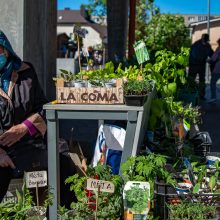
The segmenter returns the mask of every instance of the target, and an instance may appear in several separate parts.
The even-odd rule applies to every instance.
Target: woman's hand
[[[11,146],[17,142],[28,132],[28,128],[23,124],[19,124],[17,125],[16,125],[12,127],[1,135],[0,138],[0,143],[1,145],[10,147]]]
[[[0,148],[0,167],[11,167],[13,170],[15,167],[15,166],[11,159],[4,150]]]

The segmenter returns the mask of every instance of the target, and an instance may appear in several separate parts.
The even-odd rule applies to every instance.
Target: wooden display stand
[[[58,79],[56,85],[56,98],[58,103],[75,104],[124,104],[124,99],[122,85],[122,79],[117,79],[116,83],[116,87],[112,88],[98,87],[91,88],[85,87],[80,88],[72,87],[64,87],[64,80],[60,79]]]

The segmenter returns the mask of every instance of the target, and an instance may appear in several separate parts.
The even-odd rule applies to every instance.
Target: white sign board
[[[87,190],[93,190],[97,191],[99,190],[101,192],[105,192],[114,193],[115,189],[115,187],[113,183],[112,182],[100,180],[94,179],[89,178],[88,180],[87,178]]]
[[[47,171],[35,171],[33,172],[27,172],[26,175],[26,184],[27,188],[34,188],[38,186],[38,187],[42,187],[47,186]]]

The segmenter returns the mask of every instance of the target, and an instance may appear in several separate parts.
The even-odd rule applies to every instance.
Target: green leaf
[[[175,82],[171,83],[169,83],[168,85],[168,89],[172,95],[173,94],[177,91],[176,90],[177,86]]]
[[[193,193],[199,193],[200,187],[200,183],[197,183],[193,188]]]

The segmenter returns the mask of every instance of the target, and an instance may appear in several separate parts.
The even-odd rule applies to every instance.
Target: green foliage
[[[0,219],[8,220],[11,219],[18,220],[22,220],[26,213],[33,205],[33,199],[29,191],[24,184],[22,188],[22,191],[20,192],[17,190],[16,189],[17,202],[11,201],[10,200],[0,204]]]
[[[147,80],[141,80],[143,81],[137,80],[129,80],[123,84],[123,87],[124,95],[145,95],[149,94],[152,90],[152,84]]]
[[[218,186],[220,168],[219,167],[219,161],[216,161],[213,168],[215,169],[211,170],[208,170],[206,165],[200,165],[198,162],[192,163],[193,171],[197,177],[196,184],[193,188],[193,192],[195,193],[199,193],[200,188],[201,189],[206,192],[209,193],[209,192],[218,194],[220,193],[218,189],[217,191],[217,184]]]
[[[159,8],[154,5],[154,0],[137,0],[136,9],[136,20],[135,37],[136,41],[144,39],[146,35],[148,35],[146,28],[147,24],[149,23],[152,16],[158,14],[159,12]]]
[[[146,25],[145,32],[146,33],[145,38],[146,44],[150,51],[157,51],[161,50],[166,49],[173,52],[179,52],[183,46],[189,47],[190,45],[189,34],[189,29],[185,26],[183,17],[169,14],[157,14],[152,17],[152,18],[150,22]]]
[[[98,219],[105,219],[109,220],[116,219],[120,219],[122,212],[122,186],[123,182],[121,177],[118,175],[113,175],[110,166],[100,165],[100,164],[94,168],[89,166],[87,171],[87,175],[92,178],[97,178],[102,180],[111,181],[115,186],[115,192],[113,193],[100,192],[98,196]],[[78,202],[71,204],[71,208],[76,211],[76,217],[73,219],[86,219],[87,217],[94,216],[94,211],[88,205],[88,198],[86,195],[86,188],[85,190],[86,182],[87,177],[80,177],[77,173],[73,176],[69,177],[66,181],[66,183],[70,183],[70,190],[74,192],[77,198]],[[95,192],[92,192],[95,194],[89,199],[93,199],[94,202],[96,198]]]
[[[100,65],[100,68],[95,70],[85,71],[82,72],[82,75],[87,76],[90,81],[93,80],[102,81],[112,79],[118,78],[118,77],[115,72],[114,64],[111,62],[107,62],[109,63],[106,63],[104,68],[103,69]]]
[[[20,193],[17,189],[16,192],[17,201],[11,200],[9,200],[5,202],[0,203],[0,219],[3,220],[12,220],[10,219],[17,220],[23,220],[26,215],[31,209],[35,205],[33,201],[33,198],[29,190],[26,186],[24,183],[21,191]],[[48,196],[46,200],[45,199],[44,204],[43,206],[46,208],[50,205],[52,204],[52,195],[49,191],[48,194]]]
[[[189,49],[183,48],[182,47],[180,52],[176,54],[170,51],[165,50],[159,51],[156,54],[156,60],[155,64],[147,63],[144,69],[144,72],[147,78],[155,80],[156,84],[157,91],[164,97],[168,97],[173,96],[175,95],[177,86],[180,84],[185,84],[186,80],[185,75],[185,70],[188,63],[189,51]]]
[[[186,202],[182,202],[181,204],[169,205],[168,205],[170,212],[169,216],[169,220],[180,220],[178,219],[187,220],[205,220],[210,219],[215,217],[216,209],[217,208],[211,205],[208,206],[208,205],[201,203],[193,203],[188,201]]]
[[[130,211],[138,212],[136,213],[141,212],[145,210],[148,204],[149,196],[149,194],[148,189],[143,189],[138,186],[134,186],[129,189],[130,190],[125,191],[125,198],[127,202],[128,207],[132,210]]]
[[[54,77],[53,80],[55,81],[59,79],[62,79],[66,82],[70,82],[76,79],[76,75],[70,71],[64,70],[65,69],[60,69],[60,72],[57,77]]]
[[[107,6],[107,1],[105,0],[89,0],[89,4],[85,4],[83,5],[88,11],[90,15],[103,16],[105,16],[107,13],[107,9],[106,4]]]
[[[150,183],[152,192],[153,192],[154,181],[156,177],[158,180],[162,180],[171,185],[174,186],[176,185],[176,182],[172,174],[168,172],[165,168],[166,160],[164,156],[151,153],[147,156],[142,156],[130,157],[126,162],[122,164],[121,168],[123,177],[125,181],[146,181]]]

